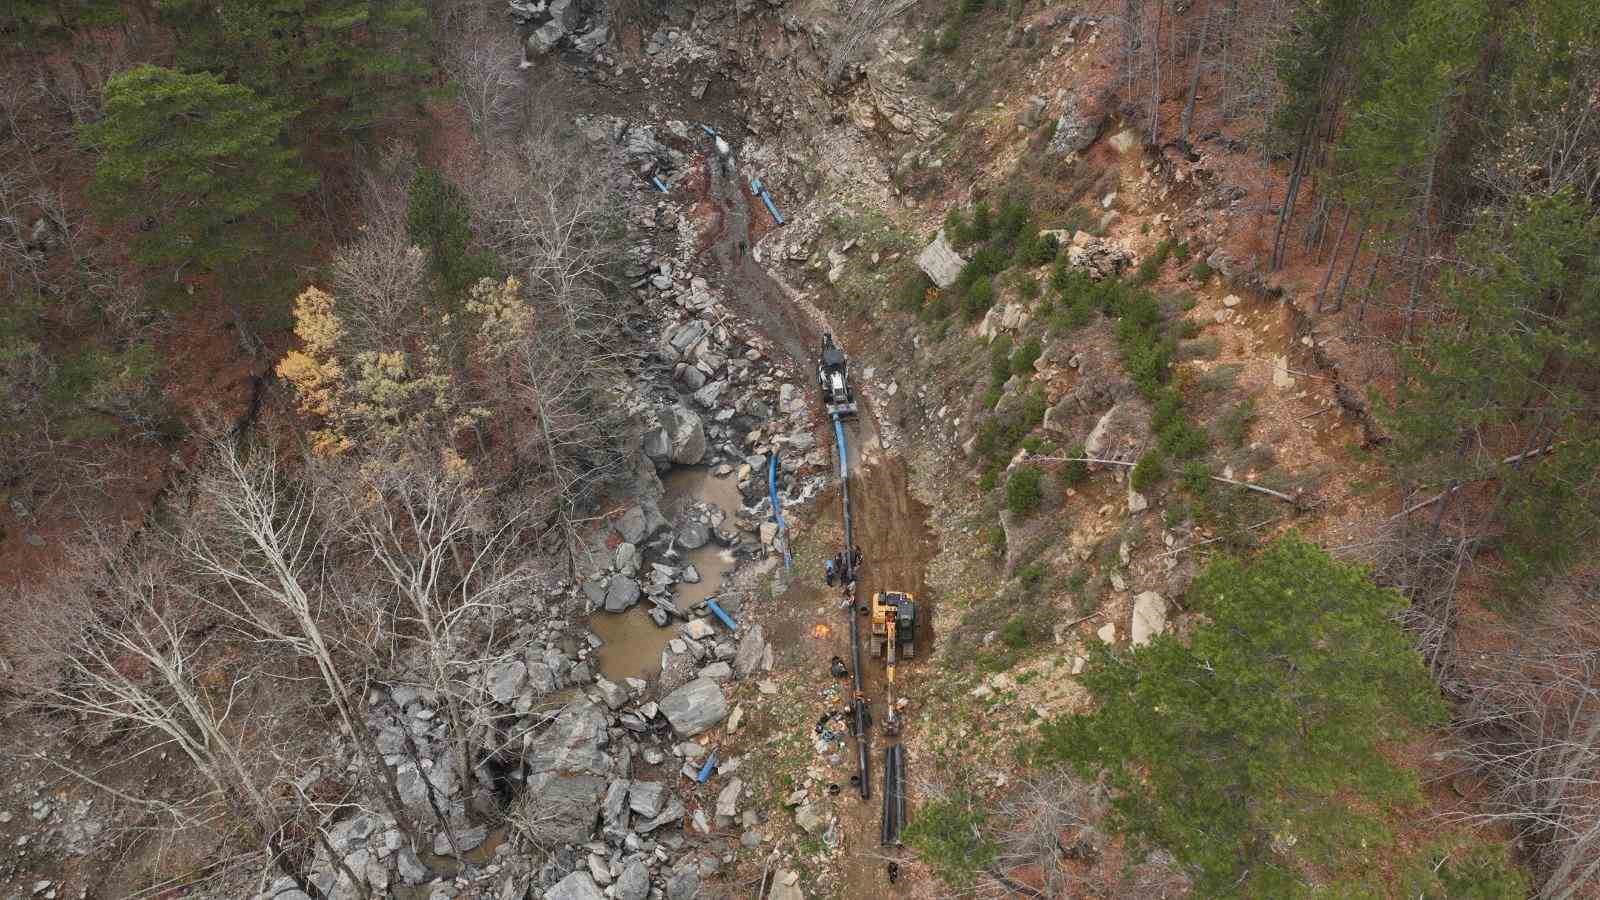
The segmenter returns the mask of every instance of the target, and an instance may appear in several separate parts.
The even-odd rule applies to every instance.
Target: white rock
[[[1152,591],[1139,593],[1135,598],[1130,633],[1130,642],[1135,646],[1147,645],[1153,637],[1162,633],[1166,626],[1166,602],[1159,593]]]

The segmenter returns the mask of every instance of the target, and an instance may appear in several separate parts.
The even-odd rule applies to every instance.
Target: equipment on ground
[[[884,725],[885,734],[892,737],[898,734],[901,722],[894,692],[895,666],[898,657],[915,658],[916,608],[914,597],[903,592],[880,592],[874,594],[870,608],[871,638],[869,653],[872,658],[884,658],[886,665],[886,715]]]
[[[826,409],[829,414],[840,417],[852,417],[856,415],[856,403],[848,381],[847,358],[843,351],[834,343],[831,334],[824,333],[818,368],[818,379]]]

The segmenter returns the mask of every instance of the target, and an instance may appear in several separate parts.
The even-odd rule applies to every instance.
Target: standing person
[[[852,548],[851,553],[850,569],[853,574],[857,573],[862,561],[862,554],[858,544]]]
[[[827,586],[831,588],[834,584],[836,572],[835,559],[827,559],[824,564],[825,574],[825,579]]]

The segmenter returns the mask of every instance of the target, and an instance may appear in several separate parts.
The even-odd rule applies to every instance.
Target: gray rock
[[[675,360],[681,358],[705,337],[709,329],[708,323],[699,319],[693,319],[667,330],[663,335],[662,348],[664,354]]]
[[[634,579],[624,575],[617,575],[612,578],[608,584],[605,598],[605,610],[614,613],[625,611],[638,603],[641,593],[640,585]]]
[[[680,404],[662,412],[659,417],[661,426],[666,429],[672,448],[672,462],[682,465],[694,465],[700,463],[704,457],[707,445],[704,423],[698,414]]]
[[[624,542],[637,545],[643,542],[649,535],[645,512],[641,505],[635,505],[624,512],[613,525],[614,530],[621,536]]]
[[[733,664],[733,669],[738,678],[746,678],[758,670],[768,646],[762,625],[757,624],[750,627],[739,641],[738,649]]]
[[[620,543],[614,553],[614,566],[624,574],[632,575],[637,572],[642,561],[637,545],[627,542]]]
[[[650,890],[649,870],[642,861],[635,859],[627,864],[615,885],[615,900],[645,900]]]
[[[716,805],[716,815],[721,816],[727,816],[731,818],[737,814],[737,803],[743,785],[741,779],[735,777],[719,792]]]
[[[553,773],[546,773],[530,777],[525,790],[538,801],[541,814],[547,816],[552,838],[570,842],[582,842],[591,839],[594,824],[599,817],[608,782],[602,778],[589,775],[566,776]]]
[[[795,816],[796,824],[803,830],[809,834],[818,834],[825,828],[826,822],[816,811],[810,803],[805,803],[795,809]]]
[[[487,685],[491,697],[496,703],[509,704],[514,701],[528,682],[528,674],[526,665],[521,659],[496,664],[490,668],[487,674]]]
[[[642,437],[642,451],[652,462],[661,465],[670,465],[672,454],[672,444],[666,429],[658,426],[646,430]]]
[[[1240,270],[1237,262],[1233,256],[1227,251],[1219,248],[1209,255],[1206,261],[1208,266],[1222,275],[1224,279],[1232,279]]]
[[[799,877],[797,872],[779,869],[776,874],[770,890],[767,896],[767,900],[805,900],[804,894],[798,884]]]
[[[455,832],[456,842],[463,853],[469,852],[482,845],[488,834],[488,827],[481,825],[473,826],[457,826]],[[448,834],[442,830],[435,834],[432,845],[434,854],[440,856],[450,855],[452,851]]]
[[[667,879],[665,894],[667,900],[693,900],[699,893],[699,874],[697,868],[689,866],[675,872]]]
[[[720,685],[710,680],[698,678],[672,692],[660,701],[660,708],[679,736],[692,737],[723,721],[727,716],[728,708]]]
[[[648,611],[648,615],[655,624],[660,627],[665,627],[671,622],[671,617],[667,610],[659,606],[654,606]]]
[[[628,781],[623,779],[616,779],[609,784],[602,803],[602,813],[607,826],[620,828],[622,813],[626,806],[630,786]]]
[[[457,786],[452,766],[440,763],[427,770],[426,777],[414,767],[408,766],[399,772],[396,779],[396,786],[402,802],[407,808],[431,813],[432,807],[429,800],[428,785],[432,786],[435,798],[442,803],[455,793]]]
[[[723,683],[732,679],[733,673],[732,667],[726,662],[719,661],[702,668],[698,677],[719,683]]]
[[[692,640],[704,640],[715,635],[715,629],[707,618],[696,618],[685,623],[682,628],[683,635]]]
[[[595,680],[595,685],[607,707],[613,710],[617,710],[627,703],[629,699],[627,691],[620,686],[601,676]]]
[[[628,805],[631,812],[647,818],[653,818],[661,813],[666,796],[665,786],[658,782],[635,781],[628,788]]]
[[[545,900],[606,900],[605,896],[596,884],[592,876],[587,871],[574,871],[544,893]]]
[[[714,381],[704,385],[693,393],[693,399],[697,404],[706,409],[716,409],[728,384],[724,381]]]
[[[610,759],[602,750],[609,742],[608,715],[586,697],[570,703],[557,714],[554,720],[528,747],[523,757],[531,774],[551,773],[607,775],[610,771]]]
[[[693,550],[704,546],[710,539],[710,527],[703,522],[692,520],[687,522],[677,530],[677,543],[679,547],[688,550]],[[699,581],[697,573],[695,581]]]
[[[706,385],[707,377],[697,366],[684,364],[680,364],[675,376],[680,381],[691,391],[697,391]]]
[[[569,40],[573,50],[581,54],[591,54],[607,43],[609,36],[609,26],[603,23],[588,31]]]
[[[543,55],[551,51],[561,40],[566,35],[566,31],[558,21],[551,20],[533,31],[526,40],[526,46],[529,53],[536,56]]]
[[[1107,118],[1105,110],[1089,102],[1077,90],[1068,90],[1063,93],[1063,111],[1057,120],[1055,132],[1047,147],[1047,152],[1056,155],[1072,152],[1078,152],[1088,147],[1096,140]]]
[[[947,288],[954,284],[966,262],[947,242],[942,228],[932,241],[919,254],[916,261],[919,268],[940,288]]]

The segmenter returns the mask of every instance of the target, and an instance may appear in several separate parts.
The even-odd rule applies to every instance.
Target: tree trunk
[[[1342,311],[1345,294],[1362,247],[1369,226],[1368,217],[1364,214],[1362,221],[1358,227],[1357,238],[1345,271],[1342,277],[1333,307],[1330,311],[1335,312]]]
[[[1203,20],[1199,43],[1195,50],[1195,60],[1189,89],[1181,120],[1179,141],[1187,142],[1191,130],[1194,110],[1197,100],[1198,90],[1203,70],[1203,65],[1212,12],[1209,6]]]
[[[1277,271],[1282,263],[1286,231],[1299,187],[1309,142],[1303,135],[1299,146],[1275,227],[1273,241],[1273,250],[1269,263],[1269,271]]]
[[[1159,146],[1158,122],[1160,98],[1160,59],[1161,37],[1164,20],[1165,0],[1157,0],[1158,13],[1154,37],[1151,44],[1152,85],[1148,133],[1150,146]]]
[[[1409,292],[1405,324],[1401,338],[1402,342],[1409,340],[1413,328],[1416,310],[1420,299],[1422,279],[1430,246],[1431,214],[1438,154],[1442,144],[1443,118],[1443,103],[1436,114],[1433,147],[1427,159],[1422,205],[1418,214],[1418,225],[1420,236],[1420,244],[1417,263],[1413,270]]]
[[[1348,226],[1351,213],[1351,208],[1347,205],[1345,211],[1334,247],[1328,263],[1324,278],[1317,294],[1314,307],[1316,312],[1320,313],[1324,311],[1324,302],[1327,290],[1331,282],[1333,271],[1338,261],[1339,255]]]

